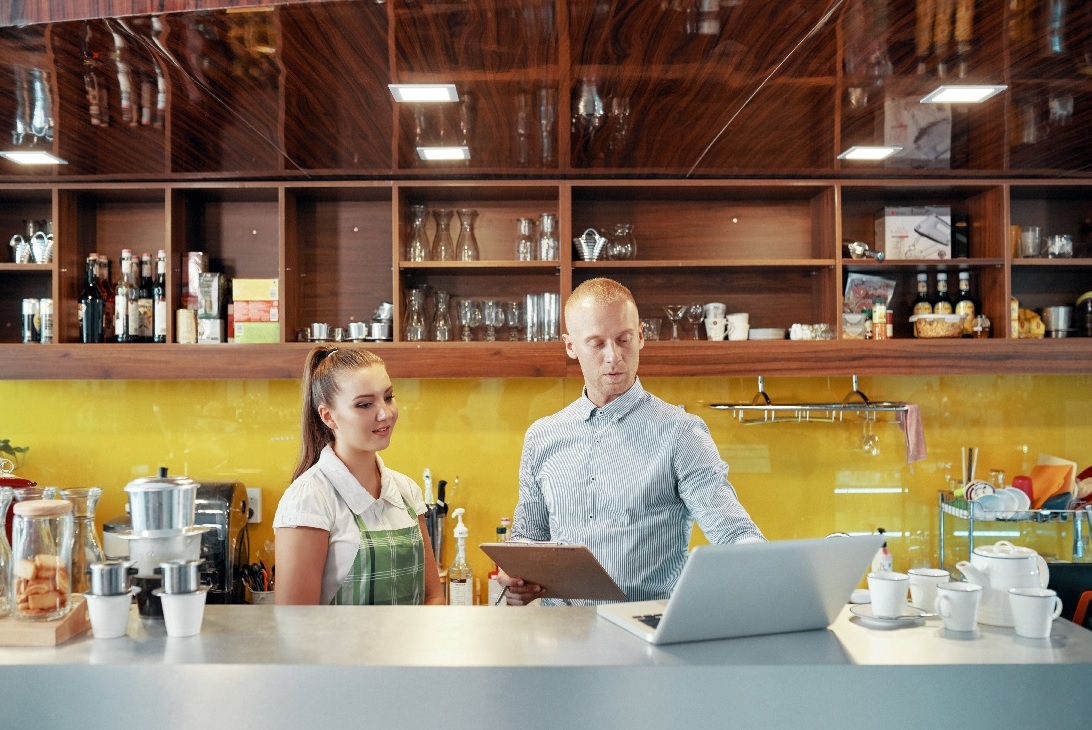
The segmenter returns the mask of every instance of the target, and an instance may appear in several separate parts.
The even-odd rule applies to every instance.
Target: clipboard
[[[542,597],[553,598],[626,601],[626,596],[587,547],[583,545],[569,545],[554,543],[530,543],[513,541],[501,543],[482,543],[479,547],[507,574],[541,586],[546,590]]]

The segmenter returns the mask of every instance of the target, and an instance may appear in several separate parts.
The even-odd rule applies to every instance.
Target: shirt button
[[[588,519],[590,520],[594,520],[594,515],[589,515]]]

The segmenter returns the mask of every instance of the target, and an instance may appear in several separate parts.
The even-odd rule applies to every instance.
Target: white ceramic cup
[[[711,302],[704,305],[703,309],[704,317],[707,318],[724,318],[727,310],[726,303]]]
[[[907,604],[907,594],[909,577],[906,573],[887,571],[877,571],[868,573],[867,579],[873,616],[880,618],[896,618],[902,616]]]
[[[938,584],[949,582],[950,575],[947,570],[932,568],[913,568],[908,571],[909,578],[910,602],[915,607],[930,612],[935,611]]]
[[[726,331],[727,321],[722,317],[705,317],[704,323],[708,339],[716,341],[724,340]]]
[[[1062,602],[1054,590],[1046,588],[1028,587],[1026,588],[1010,588],[1008,592],[1013,616],[1015,633],[1019,636],[1037,639],[1049,638],[1053,621],[1061,614]]]
[[[116,595],[109,595],[85,594],[93,636],[97,639],[111,639],[126,636],[129,621],[132,602],[132,592],[127,592]]]
[[[935,610],[942,618],[945,628],[951,631],[964,632],[974,631],[977,624],[978,609],[981,601],[982,589],[981,585],[959,582],[950,582],[937,585],[937,595]]]
[[[187,637],[197,635],[201,628],[207,592],[207,587],[203,587],[197,591],[185,593],[162,593],[159,589],[155,590],[161,601],[166,632],[169,637]]]

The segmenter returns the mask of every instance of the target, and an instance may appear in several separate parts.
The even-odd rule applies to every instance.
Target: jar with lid
[[[10,605],[9,578],[11,574],[11,550],[5,533],[0,530],[0,617],[7,616],[10,612]],[[11,504],[14,499],[14,490],[10,487],[0,487],[0,524],[5,521]]]
[[[64,616],[70,608],[72,551],[74,529],[72,504],[64,500],[32,500],[18,503],[14,508],[12,559],[12,613],[15,618],[27,620],[51,620]]]
[[[88,571],[91,564],[105,561],[105,554],[95,526],[95,510],[103,490],[98,487],[61,489],[60,494],[61,498],[72,503],[73,511],[74,532],[72,558],[72,593],[86,593],[90,588]]]

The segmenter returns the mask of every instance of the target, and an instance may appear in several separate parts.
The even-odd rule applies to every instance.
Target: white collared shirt
[[[273,528],[312,527],[330,532],[330,544],[323,572],[320,605],[326,605],[331,601],[350,570],[360,545],[360,533],[353,514],[360,514],[368,531],[381,531],[401,529],[417,524],[407,512],[407,504],[418,515],[423,515],[426,509],[420,487],[408,476],[387,468],[377,453],[381,482],[380,498],[376,500],[365,490],[335,453],[329,444],[322,451],[317,462],[290,485],[278,503]]]

